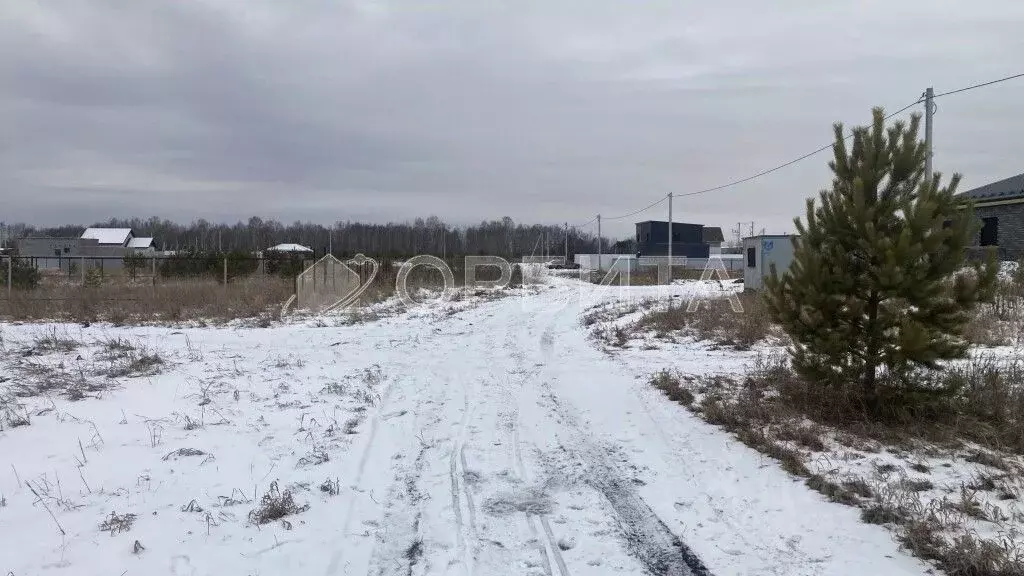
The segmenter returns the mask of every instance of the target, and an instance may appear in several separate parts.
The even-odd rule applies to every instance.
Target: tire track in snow
[[[370,418],[370,429],[368,433],[366,443],[361,454],[355,477],[350,486],[348,502],[345,518],[342,525],[342,534],[346,536],[349,532],[356,502],[356,493],[364,492],[360,486],[365,469],[370,455],[373,450],[381,416],[387,404],[394,386],[394,379],[389,378],[381,397]],[[332,555],[326,572],[328,576],[337,574],[338,567],[342,559],[342,548],[340,547]]]
[[[537,517],[542,527],[545,536],[544,540],[538,539],[542,552],[546,573],[552,575],[549,557],[553,558],[562,576],[569,576],[569,572],[546,515],[538,513]],[[522,481],[530,482],[522,456],[520,444],[520,410],[516,407],[513,420],[512,444],[517,474]],[[518,376],[518,388],[523,388],[532,375],[524,368],[525,360],[523,352],[518,350],[511,353]],[[537,538],[538,534],[531,515],[527,514],[527,519],[532,535]],[[506,345],[510,347],[514,344],[509,331]]]
[[[479,540],[476,518],[476,508],[472,492],[469,488],[464,488],[464,492],[466,499],[471,531],[475,540]],[[460,450],[461,472],[461,478],[465,479],[468,468],[465,452],[465,444],[463,444]]]
[[[450,479],[453,514],[455,519],[457,548],[462,562],[466,569],[468,574],[473,575],[473,561],[472,552],[467,547],[464,533],[465,527],[462,515],[462,496],[465,496],[470,514],[470,529],[475,535],[475,506],[472,500],[472,495],[464,487],[465,457],[464,452],[467,428],[472,414],[474,403],[471,398],[476,394],[464,386],[464,401],[463,414],[459,425],[459,429],[452,446],[449,463],[449,475]],[[460,463],[463,467],[460,473]]]
[[[584,481],[604,496],[612,508],[629,552],[657,576],[710,576],[708,569],[692,550],[672,531],[637,493],[633,484],[607,455],[609,451],[592,442],[578,431],[573,447],[562,446],[568,460],[575,460],[585,473]],[[577,417],[552,394],[544,394],[558,414],[563,417],[572,429],[581,430]]]
[[[553,576],[550,560],[547,548],[541,538],[534,522],[533,516],[528,513],[524,512],[528,528],[533,539],[537,542],[541,558],[544,571],[547,576]],[[513,416],[512,447],[512,453],[517,476],[521,479],[525,481],[523,464],[519,447],[519,420],[518,410],[516,410]]]
[[[585,429],[574,412],[556,396],[548,381],[542,385],[547,391],[541,396],[547,400],[552,410],[562,418],[575,437],[574,448],[562,447],[570,457],[580,463],[587,474],[587,482],[605,497],[614,512],[630,553],[639,560],[656,576],[710,576],[710,572],[692,550],[681,541],[636,492],[635,488],[608,456],[583,433]],[[550,319],[540,338],[540,350],[545,362],[554,355],[554,335],[556,316],[546,316]],[[563,307],[557,312],[566,312]]]

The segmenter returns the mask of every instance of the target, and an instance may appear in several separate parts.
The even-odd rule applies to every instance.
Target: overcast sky
[[[598,213],[613,217],[643,206],[670,192],[682,193],[721,184],[799,156],[831,140],[831,122],[865,123],[874,104],[895,110],[914,101],[930,84],[939,92],[1024,71],[1024,1],[924,0],[817,1],[559,0],[344,1],[340,0],[18,0],[0,4],[0,220],[52,224],[152,215],[179,220],[235,221],[249,216],[328,223],[338,220],[399,221],[434,214],[454,224],[511,216],[518,221],[583,223]],[[965,174],[964,189],[1024,172],[1023,79],[940,99],[935,123],[936,170]],[[827,152],[796,165],[724,191],[676,200],[676,220],[728,227],[753,220],[770,232],[788,232],[807,198],[829,183]],[[629,234],[634,220],[665,218],[663,207],[606,224],[605,234]]]

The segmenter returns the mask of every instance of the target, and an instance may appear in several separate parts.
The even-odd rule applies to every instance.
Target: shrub
[[[6,287],[8,280],[8,267],[10,265],[11,287],[24,290],[31,290],[37,288],[40,281],[41,275],[38,269],[26,258],[18,258],[17,253],[13,253],[7,258],[0,258],[0,286]]]

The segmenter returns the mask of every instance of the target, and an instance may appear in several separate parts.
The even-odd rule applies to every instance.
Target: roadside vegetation
[[[861,508],[862,521],[888,526],[907,549],[953,576],[1005,576],[1024,573],[1024,358],[1024,266],[998,266],[993,258],[965,261],[977,225],[954,197],[959,175],[942,186],[940,177],[924,180],[924,146],[918,139],[918,118],[886,127],[879,109],[870,127],[856,129],[849,149],[840,125],[836,127],[834,182],[797,222],[795,264],[769,278],[763,296],[743,296],[744,308],[754,314],[728,314],[724,299],[717,314],[688,313],[680,305],[647,305],[604,332],[623,336],[605,340],[624,347],[639,333],[667,339],[678,335],[747,350],[758,342],[767,344],[744,375],[691,375],[665,370],[652,375],[650,383],[669,398],[767,456],[830,500]]]
[[[154,262],[148,259],[126,258],[122,268],[112,272],[91,267],[83,272],[74,264],[63,270],[37,270],[22,259],[17,259],[11,298],[0,298],[0,320],[19,321],[109,322],[115,325],[158,324],[216,325],[240,320],[254,326],[268,327],[280,319],[282,306],[295,292],[295,276],[313,262],[292,256],[275,256],[262,261],[236,253],[223,254],[190,252]],[[377,316],[365,307],[393,298],[401,261],[383,260],[374,278],[368,266],[353,268],[361,275],[361,282],[371,282],[349,315],[364,320]],[[407,284],[412,292],[438,293],[445,284],[440,271],[419,265],[408,275]],[[465,258],[446,258],[457,287],[465,286]],[[497,280],[500,275],[496,267],[477,268],[476,278],[482,281]],[[515,265],[509,287],[521,286],[524,281],[522,269]]]

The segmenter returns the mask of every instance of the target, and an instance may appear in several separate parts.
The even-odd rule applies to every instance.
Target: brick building
[[[981,227],[973,245],[980,247],[996,246],[999,260],[1011,260],[1018,261],[1024,258],[1024,173],[967,191],[957,196],[974,201],[975,213],[981,222]]]

